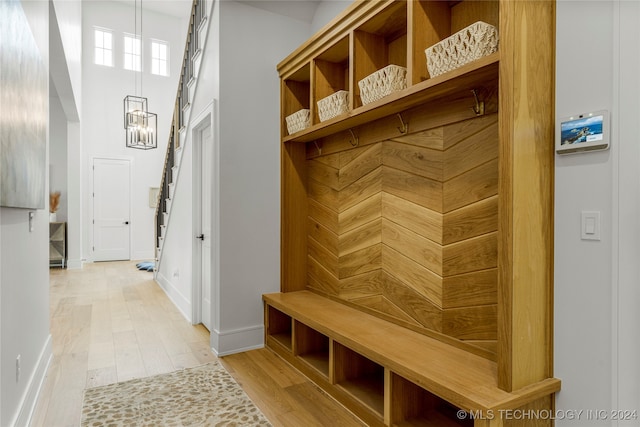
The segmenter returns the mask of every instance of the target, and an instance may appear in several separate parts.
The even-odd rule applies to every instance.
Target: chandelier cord
[[[139,71],[140,75],[140,95],[143,96],[143,45],[142,41],[143,25],[143,13],[142,6],[143,8],[142,1],[144,0],[140,0],[140,34],[139,47],[140,69]]]
[[[134,0],[134,44],[132,47],[135,52],[135,43],[138,39],[137,32],[137,0]],[[134,69],[134,95],[138,97],[137,84],[137,77],[135,74],[135,66]]]

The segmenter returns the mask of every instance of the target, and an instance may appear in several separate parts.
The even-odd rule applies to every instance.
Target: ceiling
[[[235,0],[243,3],[258,8],[269,11],[273,13],[308,22],[312,22],[317,7],[321,0]]]
[[[184,18],[188,16],[191,10],[192,0],[113,0],[133,7],[134,5],[138,7],[142,6],[144,10],[148,10],[180,18]]]
[[[321,0],[234,0],[245,4],[281,15],[308,22],[311,22],[315,13],[316,9]],[[112,0],[132,6],[141,4],[144,9],[180,18],[187,17],[191,9],[192,0]],[[220,0],[223,1],[234,1],[232,0]]]

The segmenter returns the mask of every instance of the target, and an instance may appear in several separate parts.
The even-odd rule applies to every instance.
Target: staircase
[[[155,263],[154,274],[157,273],[162,257],[162,250],[171,214],[172,201],[174,196],[175,187],[179,175],[182,145],[187,142],[186,133],[190,118],[191,104],[194,94],[208,27],[207,13],[208,13],[206,0],[194,0],[192,6],[186,44],[176,98],[163,170],[155,215]]]

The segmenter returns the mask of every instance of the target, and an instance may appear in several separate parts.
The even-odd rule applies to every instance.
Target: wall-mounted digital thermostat
[[[610,143],[609,112],[606,110],[589,112],[566,117],[559,119],[556,134],[556,152],[559,154],[567,154],[598,150],[605,150],[609,148]]]

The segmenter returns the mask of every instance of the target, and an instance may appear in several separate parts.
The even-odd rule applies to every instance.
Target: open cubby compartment
[[[350,63],[349,46],[350,48],[349,36],[346,36],[329,48],[317,56],[313,61],[314,65],[313,98],[312,104],[317,106],[316,102],[342,89],[351,93],[351,88],[349,83]],[[320,122],[317,110],[314,116],[314,123]],[[349,97],[350,110],[353,108],[351,97]]]
[[[472,0],[452,1],[430,0],[422,1],[410,1],[408,5],[410,11],[409,15],[412,21],[409,25],[409,53],[411,66],[407,77],[409,85],[416,84],[429,78],[426,61],[425,50],[455,33],[478,21],[482,21],[499,28],[499,10],[500,4],[499,0],[476,1]]]
[[[458,413],[460,409],[412,382],[392,372],[390,376],[390,405],[389,405],[391,425],[401,427],[474,427],[474,420],[470,417],[459,418]]]
[[[298,321],[294,321],[294,335],[295,339],[294,354],[318,371],[328,379],[329,375],[329,360],[330,354],[329,350],[330,344],[329,338],[323,334]]]
[[[341,344],[334,341],[333,345],[334,357],[334,381],[337,386],[341,388],[362,405],[370,410],[374,415],[382,420],[384,415],[384,367],[360,354]]]
[[[283,79],[282,84],[282,103],[281,108],[283,128],[283,136],[288,135],[286,124],[286,117],[302,109],[311,109],[311,117],[314,117],[315,106],[311,104],[311,64],[307,63],[290,75]]]
[[[353,107],[356,108],[362,105],[358,82],[371,74],[389,65],[395,65],[407,67],[407,3],[412,3],[405,1],[391,2],[385,9],[358,27],[353,34],[353,56],[352,61],[354,69],[353,93],[355,93]]]
[[[290,351],[292,351],[292,317],[267,304],[267,335],[272,339]]]

